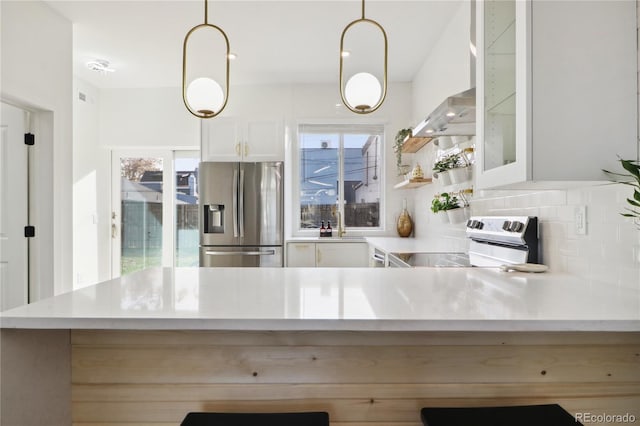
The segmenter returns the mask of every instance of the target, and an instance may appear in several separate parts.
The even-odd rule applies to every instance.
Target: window
[[[112,235],[119,238],[112,238],[112,276],[119,276],[154,266],[198,266],[199,245],[197,184],[199,155],[199,151],[137,150],[114,152],[113,158]]]
[[[299,128],[297,153],[298,173],[299,230],[319,228],[322,222],[331,222],[333,228],[337,228],[338,212],[343,219],[344,228],[380,229],[381,196],[382,188],[382,162],[381,154],[384,141],[384,127],[380,125],[318,125],[302,124]]]
[[[175,205],[175,243],[174,266],[199,266],[199,258],[198,187],[198,179],[199,151],[174,151],[174,167],[176,182]]]

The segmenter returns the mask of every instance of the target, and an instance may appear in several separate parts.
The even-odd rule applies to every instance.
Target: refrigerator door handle
[[[233,182],[233,210],[232,214],[233,218],[233,229],[234,237],[237,238],[238,236],[238,169],[234,167]]]
[[[244,169],[241,164],[240,168],[240,172],[239,195],[239,233],[241,238],[245,237],[244,236],[244,173]]]
[[[275,250],[251,251],[235,251],[237,252],[229,251],[212,251],[208,250],[204,252],[206,255],[217,256],[229,255],[238,256],[248,256],[275,255]]]

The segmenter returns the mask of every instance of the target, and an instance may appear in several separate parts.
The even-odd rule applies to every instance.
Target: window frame
[[[318,237],[318,228],[301,228],[301,215],[300,196],[301,186],[300,178],[301,170],[301,141],[304,127],[315,128],[326,128],[326,133],[339,134],[340,143],[338,161],[340,187],[344,187],[344,134],[351,133],[356,133],[359,128],[380,136],[380,144],[378,148],[377,172],[380,190],[379,195],[379,222],[377,227],[344,227],[349,236],[367,236],[384,234],[386,221],[385,197],[386,189],[385,155],[386,147],[386,124],[378,121],[344,121],[338,119],[334,120],[299,120],[296,124],[292,146],[291,164],[292,195],[291,200],[292,209],[291,228],[292,236],[301,237]],[[344,199],[344,191],[339,191],[339,211],[343,219],[345,206]],[[331,225],[334,229],[334,235],[336,237],[337,223]],[[351,126],[352,132],[348,131]]]

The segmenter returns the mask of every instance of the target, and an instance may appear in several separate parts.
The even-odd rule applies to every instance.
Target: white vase
[[[464,222],[468,219],[468,208],[464,207],[452,209],[446,211],[448,218],[449,222],[453,224]]]
[[[458,167],[449,170],[449,173],[451,181],[454,184],[465,182],[469,180],[469,167]]]
[[[447,170],[443,172],[434,172],[434,174],[433,175],[442,186],[446,186],[451,185],[451,181],[449,173],[449,170]]]
[[[436,213],[436,215],[438,218],[439,216],[440,222],[445,224],[449,223],[449,217],[446,211],[441,211]]]

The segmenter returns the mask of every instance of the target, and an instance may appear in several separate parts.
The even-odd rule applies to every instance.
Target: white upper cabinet
[[[202,120],[202,131],[201,152],[203,161],[243,161],[247,162],[260,161],[282,161],[284,157],[284,138],[282,121],[275,120],[255,121],[226,117],[218,117],[210,120]]]
[[[477,132],[476,183],[479,188],[508,187],[555,187],[566,185],[566,181],[594,181],[607,179],[600,169],[618,169],[617,156],[634,160],[638,154],[638,140],[636,16],[636,2],[624,1],[616,2],[606,1],[485,0],[478,3],[477,18]]]

